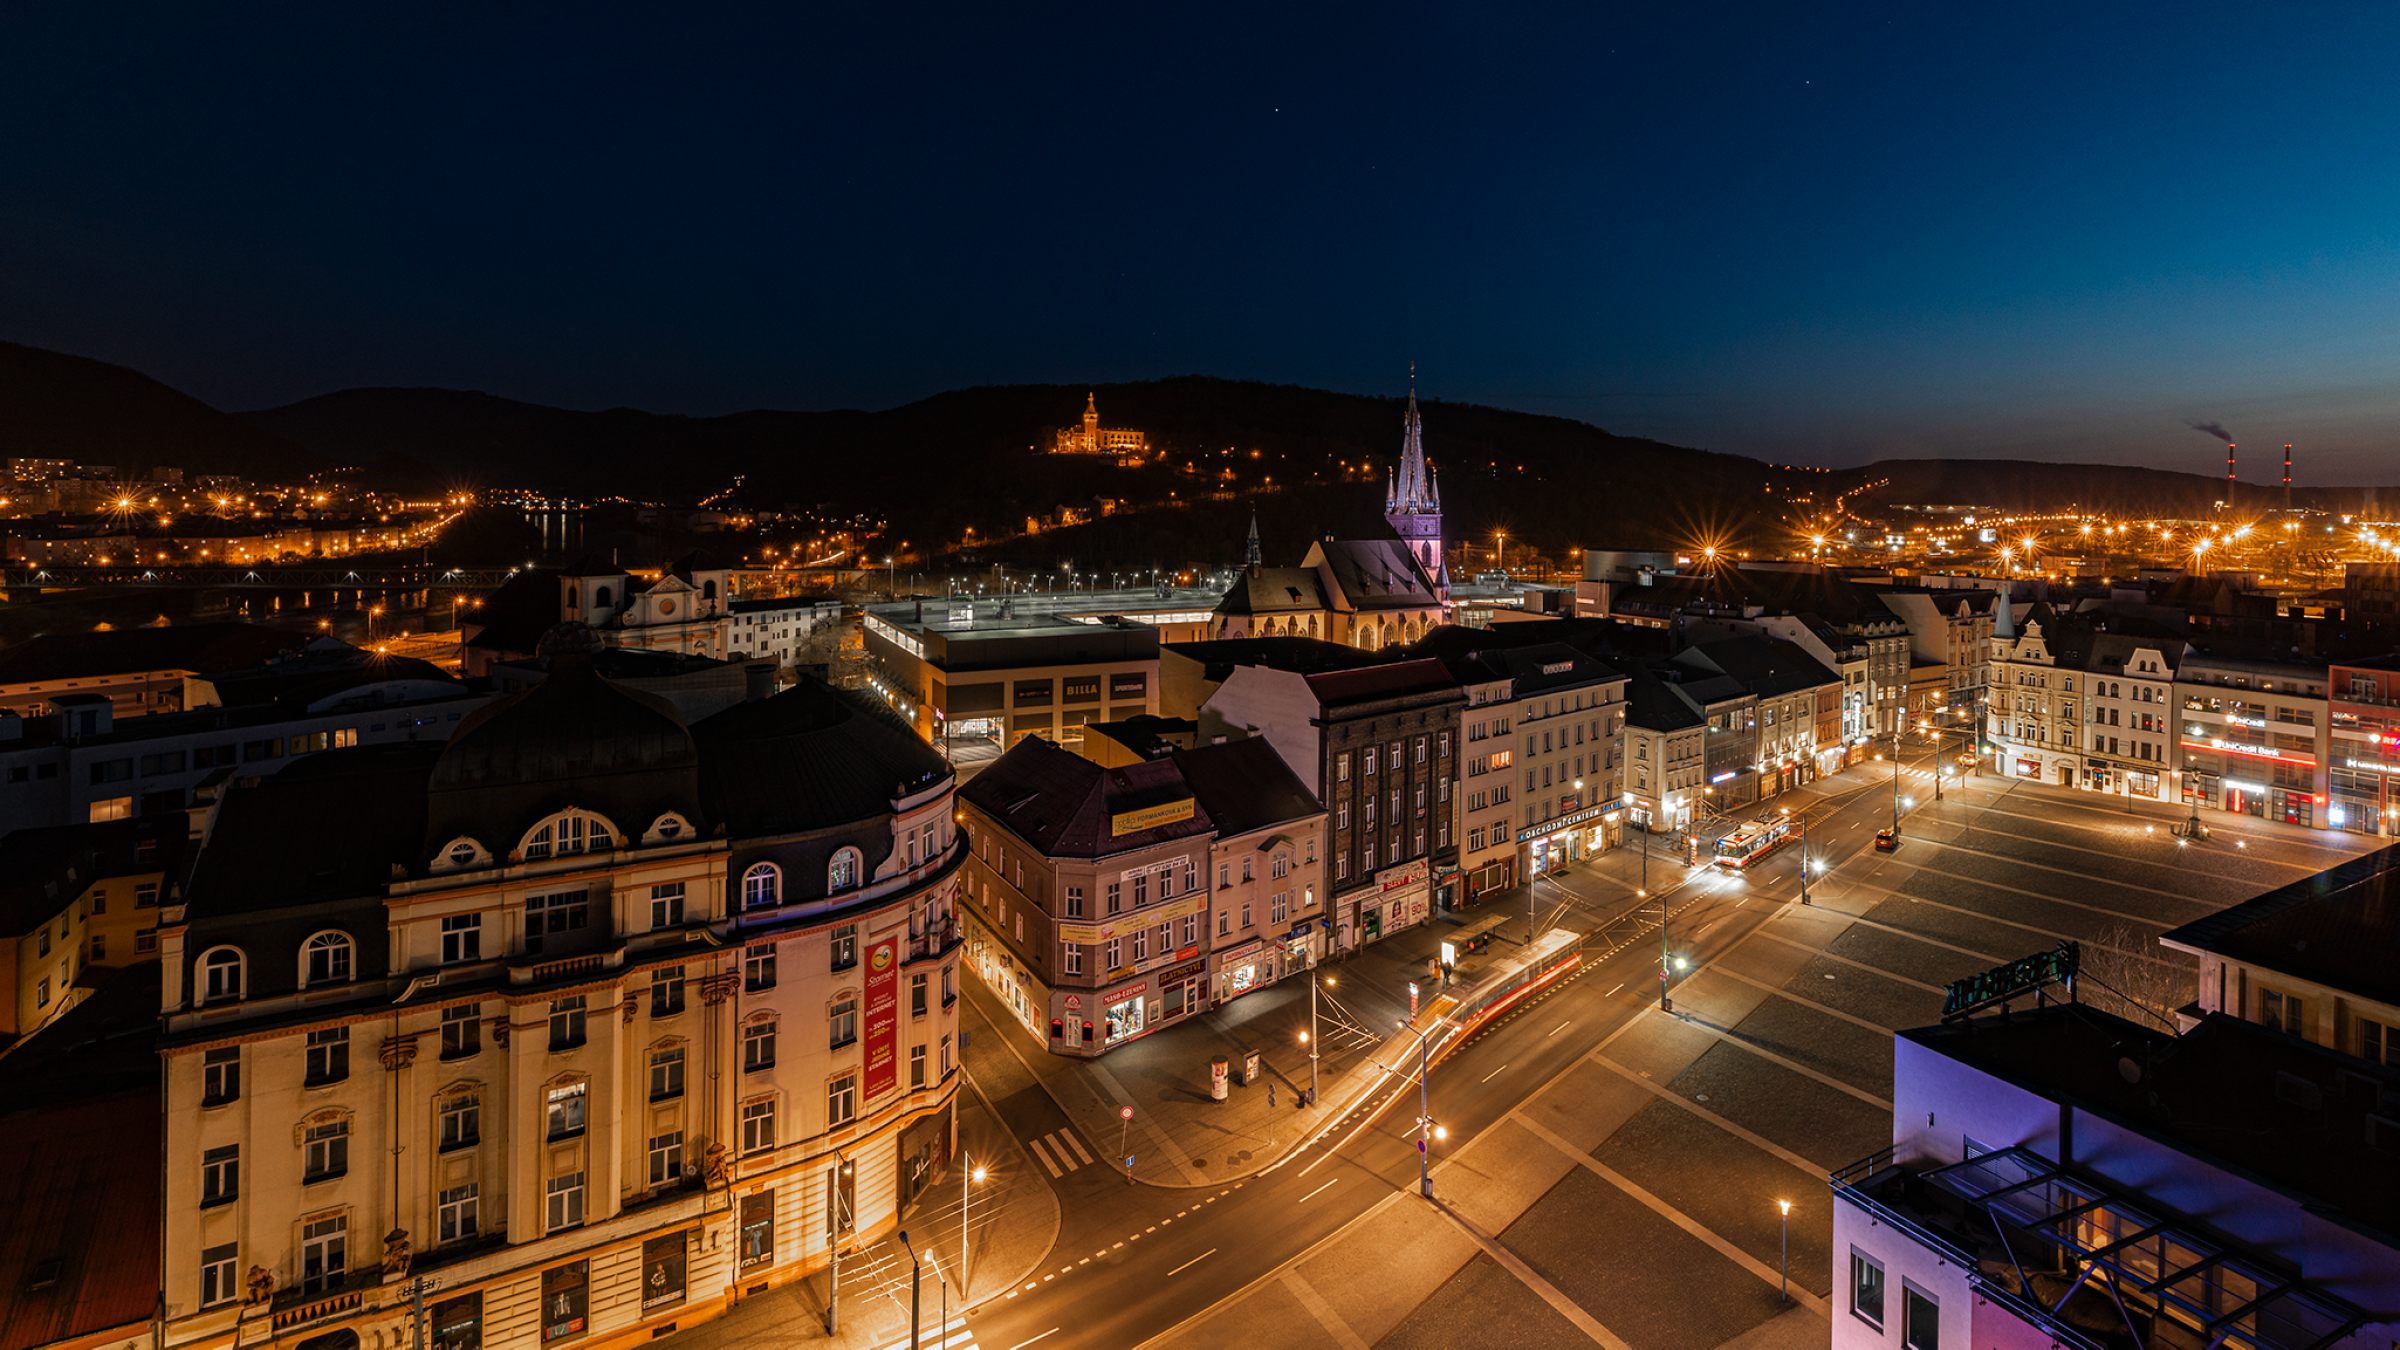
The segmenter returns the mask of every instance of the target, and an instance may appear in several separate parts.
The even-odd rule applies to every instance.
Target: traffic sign
[[[1126,1107],[1121,1107],[1120,1114],[1122,1120],[1130,1120],[1134,1113],[1132,1108],[1128,1106]]]

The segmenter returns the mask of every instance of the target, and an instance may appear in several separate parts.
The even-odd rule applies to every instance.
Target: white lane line
[[[1070,1131],[1061,1129],[1045,1137],[1046,1146],[1056,1157],[1064,1170],[1071,1171],[1083,1165],[1072,1156],[1066,1142],[1072,1137]]]
[[[1554,1036],[1568,1027],[1571,1023],[1571,1019],[1567,1022],[1563,1022],[1551,1032],[1546,1034],[1546,1039],[1550,1036]]]
[[[1029,1141],[1029,1148],[1054,1179],[1063,1177],[1062,1170],[1043,1147],[1040,1139]]]
[[[1072,1147],[1082,1164],[1090,1165],[1096,1160],[1084,1147],[1075,1133],[1070,1129],[1057,1132],[1059,1137]]]
[[[1337,1176],[1302,1197],[1298,1203],[1303,1203],[1336,1183],[1341,1179]]]
[[[1025,1341],[1020,1342],[1010,1350],[1024,1350],[1025,1346],[1030,1346],[1057,1333],[1061,1328],[1054,1328]]]
[[[1490,1079],[1506,1069],[1508,1065],[1504,1064],[1480,1080],[1481,1083],[1488,1083]]]
[[[1208,1257],[1214,1254],[1218,1249],[1212,1248],[1197,1257],[1167,1272],[1168,1278]]]
[[[1620,984],[1609,991],[1607,996],[1612,996],[1626,986],[1621,981]]]

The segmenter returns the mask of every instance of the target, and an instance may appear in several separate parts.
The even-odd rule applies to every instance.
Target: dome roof
[[[949,763],[879,703],[855,692],[841,691],[805,676],[793,688],[768,699],[740,704],[701,721],[692,731],[704,750],[702,789],[710,820],[723,821],[736,837],[801,832],[890,814],[895,799],[920,792],[951,775]]]
[[[699,790],[699,754],[690,731],[668,701],[609,681],[568,644],[559,644],[548,677],[530,689],[480,708],[465,719],[435,764],[428,787],[427,856],[460,835],[474,837],[502,857],[542,818],[569,807],[598,812],[628,836],[639,837],[663,811],[679,812],[696,830],[705,830]]]

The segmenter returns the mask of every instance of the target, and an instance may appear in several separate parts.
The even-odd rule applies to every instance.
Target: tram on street
[[[1746,869],[1795,837],[1794,827],[1787,818],[1748,824],[1719,840],[1715,849],[1713,864],[1739,870]]]

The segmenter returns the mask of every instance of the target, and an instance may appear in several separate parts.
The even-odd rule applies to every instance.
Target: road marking
[[[1334,1185],[1341,1179],[1337,1176],[1302,1197],[1298,1203],[1302,1203]]]
[[[1057,1333],[1061,1328],[1054,1328],[1027,1340],[1019,1343],[1010,1350],[1021,1350]]]
[[[1085,1148],[1072,1130],[1062,1129],[1053,1136],[1056,1140],[1063,1140],[1065,1144],[1072,1148],[1082,1164],[1090,1164],[1094,1162],[1094,1158]]]
[[[1571,1018],[1568,1022],[1563,1022],[1551,1032],[1546,1034],[1546,1039],[1550,1036],[1554,1036],[1568,1027],[1571,1023]]]
[[[1488,1083],[1492,1077],[1505,1070],[1509,1065],[1504,1064],[1480,1080],[1481,1083]]]
[[[1028,1141],[1030,1149],[1054,1179],[1063,1177],[1063,1170],[1051,1157],[1040,1139]]]
[[[1624,982],[1620,982],[1620,984],[1610,990],[1606,996],[1612,996],[1621,989],[1625,987]]]
[[[1214,1254],[1218,1249],[1212,1248],[1197,1257],[1167,1272],[1168,1278]]]

